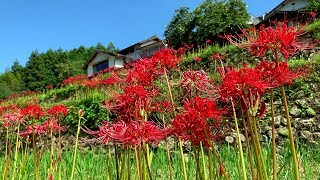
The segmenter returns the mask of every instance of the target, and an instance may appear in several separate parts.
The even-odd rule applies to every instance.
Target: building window
[[[93,73],[95,74],[103,70],[108,68],[108,60],[107,60],[105,61],[104,61],[100,63],[93,65]]]

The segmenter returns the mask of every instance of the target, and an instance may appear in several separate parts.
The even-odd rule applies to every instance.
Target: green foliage
[[[1,83],[0,81],[0,93],[1,91],[0,95],[0,99],[3,99],[12,94],[13,94],[12,90],[11,90],[7,84],[7,83],[2,81]]]
[[[164,35],[166,39],[172,47],[177,48],[181,47],[184,43],[191,44],[202,44],[208,39],[216,41],[218,40],[218,35],[224,33],[230,34],[240,31],[239,27],[244,27],[247,25],[246,23],[249,19],[245,4],[240,0],[216,1],[206,0],[201,4],[194,10],[190,12],[188,7],[183,7],[177,10],[176,13],[165,29]]]
[[[320,10],[320,1],[318,0],[309,0],[309,8],[311,11],[315,11],[319,12]]]
[[[75,128],[77,124],[78,120],[78,112],[80,109],[84,111],[83,122],[82,120],[81,125],[83,125],[91,129],[96,129],[100,123],[108,119],[108,113],[106,109],[103,105],[101,99],[82,99],[78,101],[75,101],[73,105],[72,106],[72,110],[64,120],[63,123],[71,128]]]
[[[320,19],[318,19],[316,20],[310,24],[308,25],[307,30],[310,31],[312,37],[317,40],[320,40]]]

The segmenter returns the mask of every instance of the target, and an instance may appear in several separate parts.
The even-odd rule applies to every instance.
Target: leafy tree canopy
[[[175,14],[172,19],[166,27],[164,35],[168,43],[175,48],[178,48],[182,46],[186,43],[189,44],[200,44],[204,43],[208,39],[214,41],[218,40],[218,35],[226,33],[227,34],[231,34],[239,31],[241,27],[246,27],[249,19],[249,16],[246,10],[246,5],[240,0],[216,1],[206,0],[191,12],[188,7],[183,7],[177,10]]]

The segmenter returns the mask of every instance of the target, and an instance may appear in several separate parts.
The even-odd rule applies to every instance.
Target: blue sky
[[[183,6],[187,6],[193,9],[199,5],[204,0],[135,0],[119,0],[115,1],[107,0],[55,0],[51,1],[41,0],[8,0],[0,2],[0,73],[10,68],[16,58],[23,66],[27,62],[29,56],[32,51],[37,50],[42,53],[50,48],[55,49],[61,48],[67,50],[75,48],[81,45],[89,46],[95,45],[99,42],[106,45],[110,42],[114,43],[116,47],[123,48],[149,37],[153,35],[157,35],[162,38],[165,27],[174,15],[175,10]],[[256,16],[261,15],[269,11],[279,4],[282,0],[244,0],[248,7],[248,12]]]

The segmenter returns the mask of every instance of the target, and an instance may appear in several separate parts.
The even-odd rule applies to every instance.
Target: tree
[[[181,8],[177,10],[175,15],[166,28],[164,35],[169,44],[175,48],[178,48],[182,46],[186,43],[189,44],[191,43],[196,45],[205,43],[206,39],[210,39],[212,41],[218,41],[218,34],[232,34],[238,32],[242,28],[247,26],[246,22],[249,20],[249,16],[246,10],[246,5],[240,0],[218,1],[206,0],[196,8],[193,11],[189,12],[189,8],[185,7]]]
[[[118,50],[112,42],[109,42],[108,47],[107,45],[106,49],[108,52],[112,52],[115,53],[119,51],[119,48]]]
[[[175,11],[175,13],[176,13],[172,19],[166,27],[164,34],[165,37],[169,45],[177,48],[183,45],[183,43],[192,43],[192,38],[187,38],[191,36],[192,36],[194,28],[195,28],[195,18],[193,13],[189,12],[189,8],[187,7],[181,7],[181,8]]]
[[[309,9],[312,11],[320,12],[320,4],[319,0],[309,0]],[[318,16],[319,18],[319,15]]]
[[[15,60],[13,65],[11,67],[11,71],[14,75],[19,83],[17,89],[17,90],[21,91],[19,90],[24,90],[25,88],[25,84],[23,78],[25,75],[23,66],[20,64],[18,60]]]

